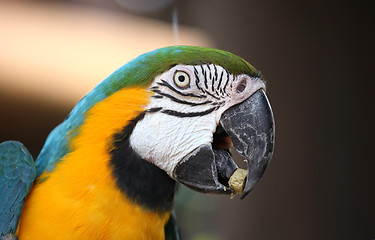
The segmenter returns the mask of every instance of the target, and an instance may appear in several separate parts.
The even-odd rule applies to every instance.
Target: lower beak
[[[211,145],[206,145],[200,146],[182,160],[176,167],[174,171],[174,175],[175,179],[191,188],[202,192],[223,193],[242,193],[241,200],[251,191],[262,176],[268,164],[272,157],[274,145],[274,119],[270,104],[263,90],[261,88],[245,101],[226,110],[221,116],[220,123],[226,134],[228,134],[237,152],[245,158],[247,163],[247,174],[242,180],[241,191],[235,190],[231,185],[230,180],[238,168],[228,150],[213,149]]]

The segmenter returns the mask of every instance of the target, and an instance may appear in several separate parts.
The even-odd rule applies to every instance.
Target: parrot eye
[[[176,71],[174,75],[174,81],[177,86],[182,89],[188,88],[190,84],[190,78],[188,74],[186,72],[182,71]]]

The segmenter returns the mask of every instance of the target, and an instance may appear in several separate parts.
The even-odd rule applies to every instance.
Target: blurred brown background
[[[36,158],[47,135],[69,112],[79,98],[100,81],[131,58],[143,52],[133,52],[123,59],[119,57],[117,48],[100,52],[100,44],[90,46],[74,28],[76,24],[72,19],[81,16],[86,25],[94,28],[92,42],[111,33],[100,33],[101,16],[118,16],[102,29],[108,29],[115,25],[129,25],[129,21],[119,22],[122,16],[133,17],[144,24],[122,35],[115,30],[110,46],[125,44],[128,50],[136,46],[126,40],[133,39],[140,51],[153,50],[153,45],[145,45],[168,35],[166,40],[160,44],[173,44],[171,18],[176,7],[181,28],[178,43],[212,46],[238,54],[262,71],[267,81],[269,98],[273,107],[276,123],[276,145],[273,159],[262,180],[245,201],[221,196],[206,196],[182,188],[176,202],[178,217],[185,239],[257,239],[261,240],[278,239],[375,239],[375,190],[373,141],[373,84],[374,54],[373,23],[369,6],[364,2],[276,0],[248,1],[203,0],[157,1],[166,5],[152,7],[148,1],[143,1],[151,10],[128,7],[129,0],[119,0],[125,7],[114,1],[95,0],[83,0],[57,1],[0,1],[3,16],[0,32],[0,141],[12,139],[22,141]],[[29,29],[30,24],[35,24],[27,15],[25,9],[43,8],[43,14],[49,11],[51,6],[55,9],[69,8],[70,14],[61,13],[60,26],[55,21],[49,22],[49,14],[45,15],[44,28],[40,30]],[[48,35],[55,30],[60,35],[59,29],[64,29],[63,36],[73,34],[69,41],[56,37],[60,42],[53,45],[46,44],[49,38],[32,36],[44,32]],[[72,60],[83,78],[52,66],[66,63],[68,67]],[[160,26],[161,31],[132,33],[150,23]],[[98,73],[87,75],[117,56],[118,60]],[[82,15],[88,11],[92,15],[95,11],[94,22]],[[86,66],[85,55],[98,61]],[[52,57],[45,54],[56,48],[61,49]],[[30,44],[30,38],[34,41],[28,50],[22,50],[23,44]],[[52,65],[42,65],[38,68],[37,62],[46,62]],[[81,60],[75,52],[83,49]],[[39,82],[47,73],[49,78],[44,82]],[[80,86],[80,81],[85,78],[91,79]],[[16,42],[8,36],[13,36],[20,41]],[[4,14],[15,13],[6,18]],[[112,50],[114,57],[107,55]]]

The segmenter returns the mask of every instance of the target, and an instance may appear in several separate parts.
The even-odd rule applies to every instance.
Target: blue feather
[[[15,233],[17,229],[19,220],[23,209],[25,199],[29,192],[36,175],[35,165],[31,155],[21,143],[14,141],[8,141],[0,144],[0,237],[10,234]]]

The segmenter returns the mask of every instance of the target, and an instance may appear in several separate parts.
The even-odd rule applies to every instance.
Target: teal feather
[[[8,141],[0,144],[0,239],[13,239],[12,234],[16,232],[21,214],[23,209],[25,199],[28,194],[36,176],[36,173],[34,161],[31,155],[28,151],[21,143],[14,141]]]

